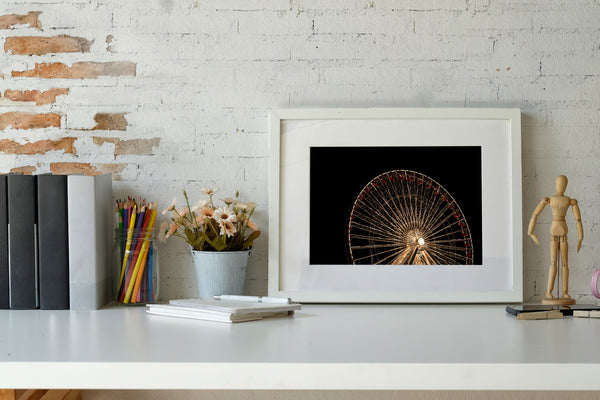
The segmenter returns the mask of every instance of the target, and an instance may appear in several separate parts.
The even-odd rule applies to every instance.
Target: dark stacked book
[[[98,309],[109,300],[110,292],[110,256],[112,244],[112,184],[110,175],[90,176],[45,174],[36,176],[17,174],[0,175],[0,309]]]

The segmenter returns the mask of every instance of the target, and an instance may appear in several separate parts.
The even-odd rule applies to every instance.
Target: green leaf
[[[246,249],[252,246],[253,246],[254,239],[255,240],[259,237],[261,232],[259,231],[253,231],[246,239],[243,244],[242,249]]]

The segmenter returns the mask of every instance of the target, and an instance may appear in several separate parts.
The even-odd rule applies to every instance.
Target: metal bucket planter
[[[221,252],[199,251],[191,250],[192,253],[200,298],[211,298],[216,295],[228,294],[243,295],[247,267],[250,251]]]

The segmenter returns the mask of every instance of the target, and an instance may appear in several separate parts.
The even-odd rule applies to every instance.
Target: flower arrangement
[[[203,251],[238,251],[250,249],[260,234],[258,227],[251,219],[256,206],[255,202],[243,203],[239,201],[239,192],[236,192],[235,198],[228,197],[221,199],[224,205],[220,207],[215,206],[214,197],[216,191],[204,187],[202,191],[209,199],[201,200],[191,207],[185,189],[183,193],[186,204],[185,208],[176,208],[176,198],[163,214],[171,213],[171,223],[163,222],[160,229],[162,238],[165,240],[171,236],[182,237],[194,250]]]

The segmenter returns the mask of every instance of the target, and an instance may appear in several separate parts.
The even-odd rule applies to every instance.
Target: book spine
[[[69,277],[69,296],[71,309],[97,309],[108,302],[111,290],[110,281],[110,269],[112,242],[112,186],[111,175],[88,176],[70,175],[67,180]]]
[[[69,309],[69,274],[67,206],[67,175],[37,175],[38,202],[37,206],[38,216],[38,253],[40,309]]]
[[[9,296],[9,275],[8,252],[8,221],[7,188],[7,175],[0,175],[0,309],[7,309],[10,307]]]
[[[11,309],[33,309],[37,308],[36,243],[35,236],[36,210],[36,198],[35,177],[28,175],[7,175],[7,182],[9,235],[9,296]]]

